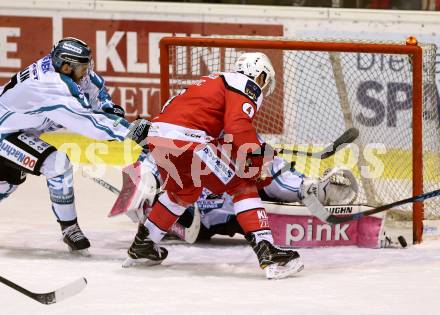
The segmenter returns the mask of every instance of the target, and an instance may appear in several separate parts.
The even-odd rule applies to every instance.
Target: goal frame
[[[214,47],[221,48],[271,49],[312,51],[331,52],[377,53],[407,55],[411,56],[412,60],[412,158],[413,175],[412,181],[413,197],[423,193],[423,141],[422,137],[423,133],[422,109],[423,91],[423,50],[418,44],[414,37],[409,37],[405,45],[397,44],[361,43],[319,41],[301,41],[289,40],[245,39],[189,37],[164,37],[159,41],[160,55],[160,103],[164,105],[170,96],[169,49],[174,46]],[[412,217],[413,225],[413,244],[422,243],[423,231],[424,207],[423,202],[415,202],[413,205]]]

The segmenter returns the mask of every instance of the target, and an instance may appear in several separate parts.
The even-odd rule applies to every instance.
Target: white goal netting
[[[348,166],[355,172],[362,188],[356,202],[375,206],[410,197],[413,190],[413,171],[412,167],[413,145],[413,121],[412,106],[413,69],[410,55],[363,52],[360,44],[358,52],[341,52],[277,49],[259,49],[270,57],[276,72],[276,88],[273,94],[265,100],[254,124],[266,140],[273,145],[316,151],[322,149],[324,145],[335,140],[348,128],[355,127],[360,130],[360,136],[354,143],[334,156],[322,161],[310,158],[284,157],[297,160],[297,169],[311,176],[318,176],[328,167],[342,164]],[[258,50],[249,48],[180,46],[176,45],[169,50],[170,95],[174,95],[194,80],[211,72],[230,71],[241,52]],[[423,45],[423,162],[424,192],[438,189],[440,182],[440,136],[438,108],[439,104],[435,80],[435,59],[436,51],[434,45]],[[433,198],[425,202],[425,218],[440,218],[440,199]],[[398,208],[410,217],[412,204]],[[273,38],[278,42],[287,39]],[[393,44],[406,45],[402,42]]]

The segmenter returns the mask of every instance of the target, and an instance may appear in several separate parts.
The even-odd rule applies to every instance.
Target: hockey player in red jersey
[[[179,95],[169,100],[164,106],[161,113],[153,120],[148,136],[148,141],[151,152],[156,161],[165,184],[165,191],[154,205],[145,223],[140,225],[134,241],[128,251],[128,257],[123,266],[127,267],[139,262],[150,264],[160,264],[167,256],[167,250],[157,245],[172,225],[186,209],[198,199],[204,186],[214,193],[226,192],[233,197],[234,211],[247,239],[257,255],[261,267],[265,270],[267,278],[283,278],[304,268],[297,251],[281,249],[273,245],[273,239],[266,212],[257,191],[256,184],[260,177],[263,163],[273,159],[273,152],[265,152],[264,147],[259,140],[252,121],[263,101],[263,91],[270,95],[275,85],[275,74],[272,64],[264,53],[244,53],[237,61],[233,72],[216,73],[202,77]],[[224,139],[222,149],[218,149],[220,143],[220,139]]]

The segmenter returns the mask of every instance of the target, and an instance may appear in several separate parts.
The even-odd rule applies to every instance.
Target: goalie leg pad
[[[122,173],[123,177],[123,185],[121,191],[108,216],[111,217],[128,211],[142,209],[145,203],[151,206],[154,202],[156,197],[160,190],[158,181],[148,163],[140,161],[135,162],[135,163],[124,168]]]

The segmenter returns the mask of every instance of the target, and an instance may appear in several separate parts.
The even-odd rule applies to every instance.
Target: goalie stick
[[[311,211],[321,220],[327,222],[331,224],[335,224],[362,219],[364,217],[385,211],[393,208],[397,206],[403,205],[408,203],[421,202],[427,199],[435,197],[440,196],[440,189],[425,193],[401,200],[388,204],[375,208],[362,212],[341,216],[337,216],[333,214],[328,213],[322,205],[322,204],[314,202],[309,206],[311,206]]]
[[[338,151],[345,147],[347,144],[351,143],[359,136],[359,132],[357,128],[352,127],[348,129],[339,137],[335,141],[331,143],[322,150],[317,152],[312,152],[304,151],[289,149],[280,149],[277,153],[285,154],[300,155],[307,156],[320,159],[325,159],[333,155]]]
[[[187,228],[176,222],[172,227],[170,231],[177,235],[180,238],[186,242],[191,244],[195,242],[198,236],[200,229],[201,225],[201,217],[200,212],[197,207],[194,207],[194,213],[193,220],[190,226]],[[119,196],[120,190],[101,178],[94,177],[89,174],[82,172],[83,176],[90,179],[113,193]],[[127,213],[125,214],[133,220],[132,216]]]
[[[358,220],[366,216],[382,212],[390,209],[394,207],[409,203],[421,202],[427,199],[435,197],[440,196],[440,189],[425,193],[408,198],[378,207],[373,209],[358,213],[339,217],[334,215],[330,215],[327,220],[328,222],[333,224],[337,223],[341,223],[353,220]]]
[[[281,149],[277,152],[282,154],[284,153],[296,155],[304,155],[315,158],[321,159],[326,159],[333,155],[340,150],[344,148],[347,144],[351,143],[356,140],[359,135],[358,129],[353,127],[348,129],[340,136],[333,142],[331,143],[325,148],[321,151],[317,152],[310,152],[294,150],[286,149]],[[274,179],[290,169],[293,169],[295,165],[295,162],[291,162],[290,166],[288,169],[284,167],[277,171],[272,177]]]
[[[87,280],[85,278],[81,278],[58,289],[54,291],[46,293],[38,293],[32,292],[3,277],[0,276],[0,282],[25,295],[34,300],[47,305],[57,303],[74,295],[80,292],[85,288],[87,284]]]

